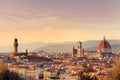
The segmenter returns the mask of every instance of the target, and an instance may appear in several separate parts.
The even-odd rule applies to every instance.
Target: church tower
[[[77,57],[77,48],[76,50],[74,46],[73,48],[72,55],[72,57]]]
[[[18,51],[18,39],[16,37],[14,40],[14,52],[17,53]]]
[[[78,46],[77,51],[77,57],[83,57],[85,55],[83,55],[82,42],[78,41],[80,42],[77,42],[77,48]]]

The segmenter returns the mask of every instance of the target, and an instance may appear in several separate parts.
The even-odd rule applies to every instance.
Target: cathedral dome
[[[111,46],[109,42],[105,39],[105,36],[104,38],[100,43],[98,47],[98,50],[102,52],[105,51],[106,53],[106,49],[108,51],[109,50],[110,51],[111,50]]]

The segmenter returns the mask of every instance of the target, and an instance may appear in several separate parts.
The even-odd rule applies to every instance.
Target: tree
[[[80,79],[81,80],[98,80],[96,76],[92,76],[88,73],[81,71],[81,73],[80,71],[78,75]]]
[[[112,75],[111,76],[111,80],[120,80],[120,60],[118,60],[115,65],[112,71],[111,70]]]
[[[1,74],[0,72],[0,79],[3,80],[23,80],[19,75],[18,73],[9,71],[8,69],[4,70],[3,70]]]
[[[98,80],[96,76],[91,76],[90,73],[91,72],[93,71],[92,65],[87,66],[87,64],[83,64],[83,69],[84,67],[83,71],[79,72],[78,77],[79,75],[80,80]]]
[[[6,64],[2,63],[0,63],[0,80],[24,80],[24,79],[20,77],[18,73],[11,71],[8,69]]]
[[[83,69],[83,71],[87,73],[94,71],[93,68],[93,67],[90,63],[89,67],[87,64],[83,64],[84,71]]]

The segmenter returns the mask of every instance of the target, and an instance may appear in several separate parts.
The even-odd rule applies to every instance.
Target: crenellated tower
[[[16,37],[14,40],[14,52],[17,53],[18,51],[18,39]]]

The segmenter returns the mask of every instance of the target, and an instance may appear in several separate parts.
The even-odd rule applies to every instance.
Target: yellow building
[[[44,80],[51,80],[56,79],[57,80],[59,78],[58,73],[58,71],[52,70],[44,70]]]

